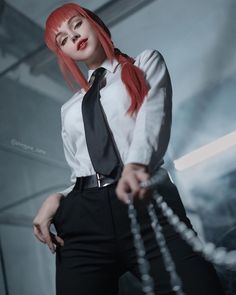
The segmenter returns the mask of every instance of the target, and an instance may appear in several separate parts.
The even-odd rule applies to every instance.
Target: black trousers
[[[56,295],[113,295],[118,294],[118,285],[119,277],[127,271],[140,278],[136,255],[133,243],[133,237],[130,231],[130,221],[128,216],[127,205],[120,201],[115,194],[116,183],[102,188],[90,188],[82,191],[75,187],[69,195],[62,200],[54,218],[55,227],[59,235],[63,238],[65,243],[63,247],[57,247],[56,254]],[[198,254],[193,252],[168,223],[157,207],[156,209],[157,215],[162,226],[168,247],[176,265],[176,269],[183,283],[183,290],[186,295],[222,295],[223,291],[213,266],[207,262]],[[137,211],[147,255],[151,268],[150,272],[155,282],[155,294],[162,295],[170,295],[175,294],[171,289],[169,274],[165,269],[162,256],[156,242],[146,208],[148,200],[135,200],[135,206]],[[192,228],[190,221],[187,217],[176,187],[168,177],[157,187],[167,203],[174,211],[188,226]]]

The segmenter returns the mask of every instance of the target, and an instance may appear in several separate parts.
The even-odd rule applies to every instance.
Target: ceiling
[[[45,0],[40,1],[20,0],[6,0],[5,2],[10,5],[17,10],[34,22],[39,25],[43,27],[47,16],[57,7],[69,1],[53,0],[49,1]],[[102,0],[90,0],[88,1],[82,0],[80,1],[70,1],[73,2],[78,2],[80,5],[92,10],[96,10],[105,4],[112,1]]]

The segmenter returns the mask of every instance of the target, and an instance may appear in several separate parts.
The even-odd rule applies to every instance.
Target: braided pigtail
[[[117,60],[121,65],[122,67],[121,74],[121,78],[131,98],[131,104],[127,112],[127,113],[131,115],[131,116],[138,111],[142,104],[145,97],[148,92],[149,88],[147,81],[145,79],[143,71],[136,66],[134,64],[134,59],[123,53],[117,48],[114,49],[115,56]]]

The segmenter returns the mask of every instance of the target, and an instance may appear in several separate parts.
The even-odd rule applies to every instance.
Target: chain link
[[[227,268],[236,270],[236,250],[226,252],[228,251],[223,247],[216,247],[213,243],[209,242],[204,243],[197,237],[195,232],[187,227],[184,222],[180,221],[179,216],[175,215],[173,211],[167,204],[163,199],[163,197],[156,191],[153,197],[155,201],[158,206],[162,211],[163,215],[167,218],[169,222],[185,241],[191,246],[193,250],[199,252],[209,261],[215,264],[221,265]]]
[[[154,288],[154,283],[152,278],[149,274],[150,269],[150,265],[148,261],[145,256],[146,256],[146,253],[143,241],[141,237],[140,226],[137,220],[137,216],[136,209],[134,208],[132,195],[130,193],[128,200],[128,215],[131,221],[131,231],[133,235],[134,241],[134,245],[136,252],[139,269],[141,276],[142,288],[143,292],[147,295],[155,295],[153,288]]]
[[[185,294],[182,289],[182,282],[176,271],[175,265],[170,253],[169,249],[168,249],[165,238],[162,232],[162,227],[157,217],[153,204],[149,204],[148,207],[148,213],[150,217],[151,221],[151,225],[154,231],[155,236],[158,246],[159,244],[160,251],[163,257],[164,264],[167,271],[169,272],[170,276],[170,281],[172,288],[173,291],[178,295],[185,295]]]
[[[224,266],[227,268],[235,270],[236,268],[236,250],[228,251],[223,247],[216,247],[213,243],[209,242],[203,243],[197,236],[195,232],[187,227],[184,222],[180,221],[179,218],[167,204],[163,199],[163,198],[156,189],[158,184],[161,183],[166,176],[166,169],[160,168],[151,178],[141,183],[140,186],[144,188],[150,189],[154,189],[153,198],[160,209],[161,209],[164,216],[167,217],[168,221],[187,243],[191,246],[193,250],[199,252],[209,261],[215,264]]]
[[[214,244],[209,242],[203,243],[198,237],[196,233],[185,225],[167,204],[157,190],[157,185],[162,182],[166,175],[166,171],[163,169],[159,169],[158,173],[148,180],[141,183],[141,187],[149,189],[152,188],[153,192],[152,201],[161,209],[162,213],[173,227],[187,243],[191,246],[193,250],[200,253],[209,261],[215,264],[222,265],[228,268],[236,269],[236,250],[230,251],[227,252],[225,248],[221,247],[216,248]],[[146,257],[146,253],[143,241],[141,235],[140,226],[137,220],[137,215],[135,207],[134,207],[132,194],[129,194],[128,201],[128,214],[131,221],[131,230],[134,240],[134,245],[137,256],[137,260],[141,276],[142,290],[147,295],[154,295],[154,282],[149,273],[150,271],[150,264]],[[157,243],[160,249],[166,269],[170,275],[170,281],[173,291],[178,295],[185,295],[182,289],[182,282],[176,271],[175,265],[167,246],[165,238],[162,232],[162,228],[160,224],[154,208],[154,205],[150,202],[147,209],[151,220],[151,225],[153,229]]]

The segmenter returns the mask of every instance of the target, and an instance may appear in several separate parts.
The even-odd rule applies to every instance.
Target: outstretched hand
[[[147,180],[150,176],[147,172],[147,167],[146,165],[130,163],[124,166],[122,174],[120,179],[117,185],[116,190],[117,197],[122,201],[126,203],[128,202],[128,195],[131,193],[134,198],[136,197],[142,199],[147,196],[147,189],[140,187],[140,182]]]
[[[52,221],[53,217],[55,214],[59,206],[61,197],[64,195],[57,193],[49,196],[43,203],[36,216],[33,221],[33,226],[34,234],[38,240],[42,242],[43,243],[47,244],[52,253],[55,253],[55,245],[59,245],[63,246],[64,245],[64,241],[58,236],[50,232],[50,228]]]

